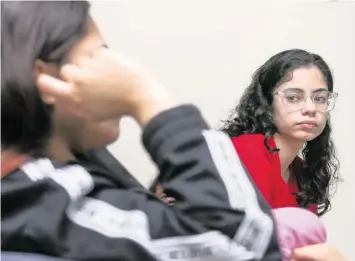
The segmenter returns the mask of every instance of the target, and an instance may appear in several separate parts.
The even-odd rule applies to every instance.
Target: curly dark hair
[[[333,79],[332,74],[328,66],[321,56],[299,49],[291,49],[279,53],[273,56],[268,60],[254,73],[251,83],[242,96],[238,104],[228,119],[224,123],[221,130],[231,137],[235,137],[244,134],[262,134],[265,136],[264,143],[268,150],[276,154],[279,150],[268,147],[267,140],[278,132],[277,128],[274,123],[272,105],[273,97],[272,93],[275,87],[284,82],[289,80],[290,74],[296,69],[303,67],[316,66],[322,73],[330,91],[333,91]],[[331,136],[331,129],[330,118],[328,118],[326,125],[322,133],[316,138],[306,143],[302,151],[304,161],[302,174],[295,177],[298,185],[299,191],[295,196],[299,206],[305,208],[311,204],[318,204],[318,210],[317,212],[320,217],[331,209],[330,197],[339,179],[338,172],[339,162],[336,157],[334,145]],[[298,161],[294,160],[291,164],[290,169],[293,170]]]

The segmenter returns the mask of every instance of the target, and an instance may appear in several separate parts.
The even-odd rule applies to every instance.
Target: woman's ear
[[[58,72],[57,65],[53,63],[47,63],[41,60],[37,59],[35,62],[34,71],[35,80],[41,74],[45,74],[58,78]],[[40,90],[41,95],[43,102],[47,104],[52,105],[55,103],[55,97],[50,94],[44,92]]]
[[[45,72],[46,68],[46,63],[41,60],[37,59],[35,62],[34,69],[34,75],[36,79],[40,74]]]

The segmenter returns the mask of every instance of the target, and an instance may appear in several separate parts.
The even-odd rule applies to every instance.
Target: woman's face
[[[119,135],[119,118],[98,122],[96,121],[79,119],[68,113],[64,107],[59,104],[54,104],[53,123],[54,127],[54,137],[60,137],[60,139],[68,143],[69,147],[76,150],[86,150],[104,147],[116,141]],[[80,58],[84,56],[90,56],[94,51],[105,46],[105,44],[99,30],[94,22],[90,18],[89,23],[88,32],[70,51],[67,57],[67,61],[73,63],[77,63]],[[41,71],[43,71],[52,75],[60,78],[57,67],[52,64],[45,64]]]
[[[305,142],[312,140],[321,134],[325,127],[328,116],[328,108],[329,98],[333,94],[330,94],[322,72],[315,66],[298,68],[292,72],[291,80],[285,82],[275,88],[274,93],[273,107],[275,123],[279,133],[283,136],[296,141]]]

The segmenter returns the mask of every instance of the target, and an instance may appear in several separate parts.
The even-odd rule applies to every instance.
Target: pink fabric
[[[294,249],[302,247],[309,245],[317,244],[326,242],[326,230],[324,225],[316,215],[308,210],[303,209],[299,208],[281,208],[279,209],[274,209],[273,214],[276,221],[278,233],[279,242],[280,246],[283,256],[283,260],[287,261],[291,260],[293,251]]]

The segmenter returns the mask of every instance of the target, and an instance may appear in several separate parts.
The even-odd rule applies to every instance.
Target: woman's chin
[[[318,136],[318,134],[311,132],[303,131],[298,132],[295,136],[294,134],[294,137],[295,139],[301,141],[306,142],[310,141],[314,139]]]
[[[120,130],[118,122],[116,125],[111,126],[107,127],[106,134],[104,136],[105,139],[107,144],[104,146],[107,146],[117,141],[120,135]]]
[[[93,138],[87,142],[91,143],[89,147],[92,149],[97,149],[105,147],[109,145],[110,145],[118,140],[120,134],[119,121],[117,120],[115,121],[106,122],[101,124],[100,124],[99,128],[96,129],[95,133],[96,134],[91,137]]]

